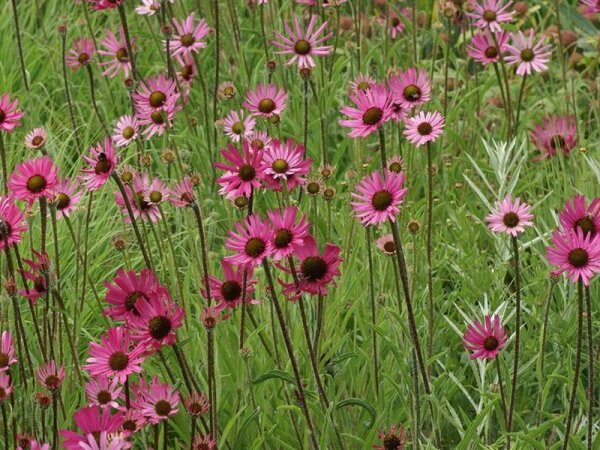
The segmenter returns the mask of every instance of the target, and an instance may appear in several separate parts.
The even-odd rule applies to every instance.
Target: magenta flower
[[[298,287],[293,283],[283,285],[285,294],[292,298],[296,297],[298,292],[304,292],[315,295],[327,296],[327,286],[336,284],[334,278],[341,274],[339,268],[341,261],[340,255],[341,249],[336,245],[327,243],[321,256],[315,239],[309,236],[304,239],[304,245],[297,248],[294,255],[300,263],[296,268],[298,279]]]
[[[176,19],[172,19],[175,31],[169,43],[172,56],[176,57],[181,61],[202,49],[206,47],[206,43],[203,40],[211,31],[205,20],[201,19],[196,25],[194,11],[185,20],[180,22]]]
[[[236,265],[244,265],[249,267],[253,267],[260,264],[263,259],[271,255],[273,251],[271,240],[272,231],[270,225],[266,222],[262,221],[258,215],[254,214],[247,217],[244,222],[235,224],[235,230],[229,230],[229,237],[224,244],[226,248],[237,253],[224,259]]]
[[[67,179],[60,179],[56,185],[52,190],[51,194],[51,198],[56,208],[58,214],[57,218],[65,217],[69,217],[71,213],[76,207],[80,200],[83,194],[83,192],[79,190],[79,186],[77,181],[71,181]]]
[[[27,227],[24,221],[24,216],[20,209],[16,207],[11,197],[0,197],[0,249],[4,249],[6,243],[10,246],[21,241],[23,232],[27,230]]]
[[[125,0],[88,0],[93,10],[99,10],[112,9],[116,8],[124,3]]]
[[[103,433],[114,433],[118,431],[123,424],[124,417],[122,412],[117,412],[112,415],[110,409],[101,409],[95,405],[94,406],[86,407],[80,409],[74,413],[73,418],[78,428],[82,431],[82,435],[68,430],[63,430],[59,433],[64,437],[62,444],[66,450],[81,450],[88,442],[87,435],[94,435],[99,436]]]
[[[316,15],[312,15],[305,33],[302,29],[298,15],[294,15],[294,30],[286,21],[284,25],[286,36],[276,31],[274,33],[277,39],[272,41],[273,45],[281,49],[281,50],[274,53],[278,54],[293,55],[287,62],[288,66],[296,62],[299,69],[315,67],[314,56],[326,56],[331,53],[333,46],[319,45],[333,36],[333,32],[322,36],[328,24],[329,23],[325,22],[315,30],[316,22],[318,18]]]
[[[25,145],[32,150],[41,148],[45,145],[47,137],[47,133],[45,129],[41,128],[36,128],[26,135],[25,140]]]
[[[572,201],[566,200],[564,209],[559,215],[559,221],[564,230],[571,230],[576,231],[580,228],[585,235],[590,234],[594,237],[600,230],[600,198],[596,198],[587,206],[585,197],[581,195],[575,195]]]
[[[564,233],[555,230],[552,236],[552,241],[554,245],[546,247],[546,257],[551,265],[558,267],[553,273],[558,274],[565,273],[567,278],[573,282],[582,281],[585,285],[589,285],[590,279],[600,271],[600,235],[585,234],[580,227],[576,231],[568,230]]]
[[[0,356],[0,373],[7,371],[10,367],[12,365],[16,363],[14,343],[12,337],[12,336],[8,330],[4,330],[1,335]]]
[[[533,143],[540,152],[540,155],[535,160],[540,161],[555,156],[557,152],[561,152],[567,156],[577,145],[577,136],[575,120],[575,116],[557,115],[550,114],[544,117],[541,124],[536,124],[530,133],[530,137]]]
[[[4,402],[13,392],[13,387],[11,381],[11,379],[9,375],[5,373],[0,373],[0,402]]]
[[[142,380],[139,386],[135,386],[134,392],[136,397],[132,405],[152,424],[156,424],[173,416],[178,413],[178,405],[180,400],[178,392],[174,388],[168,384],[159,383],[158,378],[155,376],[152,380],[149,386]]]
[[[596,15],[600,12],[600,3],[596,0],[581,0],[580,4],[583,8],[583,15],[590,19],[595,19]]]
[[[404,108],[409,109],[419,106],[430,100],[431,96],[431,83],[426,71],[422,69],[418,70],[412,66],[405,71],[400,71],[395,75],[390,78],[389,83],[394,100],[400,103]]]
[[[35,200],[42,197],[51,198],[51,193],[58,183],[58,170],[49,156],[43,156],[42,158],[32,159],[17,165],[9,179],[8,186],[15,198],[28,202],[28,206],[31,207]]]
[[[271,144],[264,152],[263,160],[266,166],[265,173],[267,186],[276,191],[282,191],[284,181],[289,192],[297,186],[304,183],[306,176],[309,172],[313,160],[309,158],[305,158],[305,147],[289,138],[284,144],[278,140],[273,140]]]
[[[34,305],[38,299],[47,295],[48,293],[46,282],[46,275],[49,270],[49,259],[47,254],[38,252],[32,249],[32,252],[36,258],[36,261],[23,258],[23,262],[30,267],[31,271],[24,270],[20,273],[28,280],[31,281],[33,289],[23,289],[19,291],[21,295],[29,299]]]
[[[37,376],[40,384],[46,388],[50,390],[57,390],[61,385],[64,380],[65,376],[65,372],[64,365],[57,366],[55,361],[51,360],[38,368]]]
[[[254,91],[247,92],[245,100],[242,106],[249,110],[253,114],[258,116],[269,117],[273,116],[275,114],[279,115],[286,109],[287,94],[284,89],[280,88],[272,84],[265,85],[258,85]]]
[[[242,109],[238,111],[231,111],[223,120],[223,132],[234,142],[239,142],[241,138],[247,138],[252,132],[256,123],[254,117],[250,115],[244,118],[245,113]]]
[[[404,450],[404,444],[406,443],[407,437],[404,426],[400,424],[397,429],[396,426],[392,424],[389,431],[378,430],[379,437],[381,440],[383,445],[373,445],[373,450]]]
[[[91,376],[104,376],[119,380],[119,382],[124,383],[129,375],[142,372],[141,364],[143,363],[144,359],[145,346],[141,345],[132,346],[129,332],[124,327],[116,327],[108,330],[106,334],[102,335],[100,344],[92,342],[89,343],[89,358],[86,360],[87,364],[83,367],[89,371]]]
[[[10,101],[8,93],[4,93],[0,99],[0,132],[11,133],[14,129],[20,125],[20,121],[24,114],[18,109],[18,98]]]
[[[491,316],[487,315],[484,318],[484,323],[475,320],[473,324],[469,324],[463,338],[465,348],[471,352],[470,359],[495,359],[500,351],[506,346],[507,340],[506,329],[502,326],[501,321],[498,315]]]
[[[175,80],[166,78],[163,74],[158,76],[148,78],[145,82],[140,84],[139,88],[131,95],[133,99],[137,113],[141,115],[157,111],[177,111],[176,103],[180,97]]]
[[[210,434],[204,435],[199,434],[194,437],[192,450],[216,450],[216,446],[217,444],[215,440],[211,438]]]
[[[104,285],[107,289],[105,301],[112,306],[103,312],[114,320],[121,321],[128,321],[132,315],[135,316],[139,315],[136,305],[140,299],[148,300],[157,294],[160,288],[158,280],[155,274],[149,269],[142,269],[138,276],[133,270],[127,271],[123,269],[119,269],[114,279],[110,282],[105,282]]]
[[[515,237],[524,231],[526,226],[531,226],[533,218],[530,206],[526,203],[521,202],[519,196],[513,200],[508,193],[504,199],[496,201],[496,207],[485,219],[491,231],[498,233],[505,233]]]
[[[161,215],[157,203],[148,201],[146,197],[151,191],[152,185],[147,172],[135,177],[132,184],[125,186],[125,191],[135,218],[154,223],[160,219]],[[120,191],[115,191],[115,200],[121,211],[125,217],[125,222],[130,224],[131,220],[129,216],[124,197]],[[168,193],[165,185],[161,192],[154,190],[156,196],[161,195],[160,199],[157,198],[158,202]]]
[[[391,256],[396,254],[396,248],[394,240],[392,234],[387,234],[382,236],[376,240],[376,245],[380,251],[387,255]]]
[[[222,259],[221,264],[223,272],[223,281],[213,276],[209,276],[209,284],[212,298],[215,300],[216,304],[214,308],[215,312],[219,312],[226,308],[233,309],[242,303],[243,277],[244,270],[246,270],[246,302],[251,303],[257,303],[251,300],[256,282],[253,278],[253,268],[237,267],[226,259]],[[207,292],[203,288],[203,296],[207,298]]]
[[[161,136],[167,128],[172,126],[175,117],[175,113],[181,109],[181,107],[173,103],[165,103],[162,110],[144,109],[138,109],[136,112],[136,119],[139,125],[146,127],[142,133],[148,141],[155,135]]]
[[[417,147],[424,145],[430,142],[434,142],[442,133],[445,125],[445,119],[439,112],[436,111],[432,112],[420,112],[415,116],[407,119],[405,125],[404,134],[409,142],[413,143]]]
[[[125,36],[122,27],[119,30],[119,39],[111,31],[107,31],[107,34],[105,38],[101,43],[105,50],[101,49],[97,51],[99,54],[107,57],[103,62],[99,63],[100,67],[107,67],[102,73],[102,75],[107,75],[112,78],[116,77],[121,70],[124,72],[125,79],[129,77],[131,70],[131,64],[127,48]],[[132,50],[135,50],[135,43],[136,37],[132,35],[130,45],[131,43]]]
[[[110,138],[106,137],[104,141],[104,147],[99,141],[96,145],[89,148],[90,156],[82,156],[88,165],[88,167],[81,170],[82,174],[82,180],[84,184],[89,190],[94,191],[99,189],[108,181],[114,170],[118,161],[116,156],[114,147]]]
[[[468,48],[468,54],[476,61],[484,65],[496,63],[500,60],[500,56],[506,51],[506,46],[508,39],[508,34],[503,31],[496,33],[491,33],[488,29],[474,35]]]
[[[512,4],[512,0],[504,4],[503,0],[483,0],[482,4],[480,4],[476,1],[471,1],[472,11],[467,13],[467,16],[475,20],[474,26],[483,29],[488,29],[493,32],[500,32],[502,29],[501,24],[511,22],[516,11],[508,11]]]
[[[373,87],[367,91],[358,90],[355,95],[350,95],[350,98],[357,108],[347,106],[343,106],[340,111],[344,114],[350,118],[341,120],[338,123],[353,130],[348,135],[353,138],[358,137],[365,137],[376,131],[378,128],[390,118],[392,111],[392,97],[385,86],[380,84]]]
[[[85,385],[85,390],[89,406],[97,405],[101,408],[108,408],[119,409],[120,405],[117,401],[122,390],[118,379],[116,378],[111,381],[108,377],[101,375],[96,377],[91,378],[89,382]]]
[[[159,349],[164,345],[173,345],[176,340],[176,330],[181,327],[185,313],[183,309],[173,304],[169,294],[165,289],[161,289],[158,295],[151,296],[148,300],[144,299],[140,299],[136,304],[139,315],[131,316],[129,325],[132,337],[135,341],[140,342],[146,346],[151,346],[155,349]]]
[[[355,201],[351,203],[357,218],[366,226],[379,224],[388,220],[395,221],[395,217],[400,211],[399,207],[406,195],[407,189],[403,188],[404,178],[405,178],[403,173],[390,172],[386,170],[383,176],[377,171],[363,178],[356,188],[357,193],[352,193],[352,196]]]
[[[50,444],[46,443],[42,443],[35,440],[31,440],[27,442],[26,447],[22,447],[22,446],[17,447],[17,450],[50,450]]]
[[[271,210],[267,211],[268,218],[272,229],[272,237],[271,237],[273,252],[272,256],[275,261],[280,261],[292,255],[299,247],[303,246],[306,238],[310,237],[309,229],[310,225],[305,215],[301,215],[299,220],[296,221],[299,212],[296,207],[288,207],[283,210]]]
[[[388,31],[392,40],[394,40],[402,34],[405,28],[405,24],[400,18],[400,16],[395,11],[391,11],[388,18],[384,18],[388,24]],[[405,13],[406,8],[403,8],[403,16],[407,17]]]
[[[225,174],[218,178],[217,181],[221,186],[219,193],[226,196],[228,199],[243,195],[249,197],[252,191],[261,187],[261,182],[265,177],[267,165],[263,160],[264,150],[251,149],[248,142],[244,139],[243,144],[243,154],[240,154],[238,150],[235,146],[230,144],[227,149],[221,150],[221,154],[229,163],[217,162],[213,165],[219,169],[224,170]]]
[[[176,207],[180,208],[190,206],[195,200],[195,196],[192,183],[189,177],[184,177],[178,184],[175,188],[171,189],[169,196],[169,201]]]
[[[363,91],[363,92],[367,91],[377,85],[376,81],[368,75],[364,74],[359,74],[354,80],[350,81],[350,94],[355,95],[359,91]]]
[[[532,71],[541,72],[548,70],[547,62],[549,62],[551,54],[551,46],[543,43],[543,37],[535,43],[535,30],[532,28],[527,31],[527,37],[521,30],[517,33],[512,33],[511,37],[512,45],[507,44],[506,48],[509,53],[505,58],[506,62],[510,65],[517,65],[516,71],[517,75],[531,75]]]
[[[268,149],[271,145],[273,141],[271,137],[269,136],[267,132],[263,131],[258,131],[254,130],[248,135],[247,140],[250,144],[250,147],[254,149],[255,148],[260,150],[264,150]]]
[[[76,70],[91,63],[95,50],[93,41],[86,38],[75,38],[73,41],[73,46],[65,56],[66,64],[74,70]]]
[[[130,115],[125,115],[119,118],[114,128],[112,139],[115,145],[119,147],[123,147],[127,146],[138,137],[138,132],[139,126],[137,122],[136,118]]]
[[[210,405],[209,401],[203,393],[192,392],[189,396],[183,399],[184,408],[189,415],[193,417],[199,417],[209,411]]]

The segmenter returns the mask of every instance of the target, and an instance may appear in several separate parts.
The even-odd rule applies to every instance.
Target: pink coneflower
[[[58,170],[49,156],[43,156],[42,158],[32,159],[17,165],[9,179],[8,186],[15,198],[28,202],[29,208],[39,198],[43,197],[48,198],[58,182]]]
[[[278,89],[276,85],[270,84],[265,85],[258,85],[254,91],[247,92],[245,100],[242,106],[249,110],[252,114],[265,117],[270,117],[275,114],[280,115],[285,109],[288,95],[282,87]]]
[[[161,215],[157,203],[153,203],[146,200],[146,196],[150,191],[152,185],[147,173],[144,173],[139,176],[135,177],[132,184],[125,186],[125,191],[135,218],[154,223],[160,219]],[[125,223],[131,223],[124,197],[120,191],[115,191],[115,200],[125,217]],[[161,193],[166,194],[166,185]]]
[[[0,373],[0,402],[5,401],[13,392],[13,387],[11,383],[11,379],[10,376],[4,373]]]
[[[309,230],[310,225],[305,215],[301,215],[299,220],[296,221],[299,212],[296,207],[288,207],[283,210],[271,210],[267,211],[268,218],[271,224],[272,232],[272,236],[271,240],[273,249],[273,258],[276,262],[282,260],[293,254],[298,248],[304,245],[304,240],[310,236]]]
[[[116,146],[120,147],[124,147],[129,145],[133,141],[137,138],[138,134],[138,129],[139,127],[136,118],[130,115],[126,115],[119,118],[114,128],[112,139]]]
[[[366,92],[377,84],[373,78],[368,75],[364,74],[359,74],[354,80],[350,81],[350,93],[354,95],[359,91]]]
[[[406,195],[407,189],[403,188],[404,178],[404,173],[391,172],[386,170],[384,175],[377,171],[363,178],[356,188],[357,193],[352,193],[352,197],[356,200],[351,203],[357,218],[366,226],[378,224],[388,220],[395,221],[396,215],[400,212],[399,207]]]
[[[507,44],[506,48],[509,53],[504,60],[510,65],[517,65],[516,71],[517,75],[531,75],[532,71],[541,72],[548,70],[547,62],[549,62],[551,54],[551,46],[543,43],[543,36],[535,43],[535,30],[532,28],[527,31],[527,36],[521,31],[511,34],[511,39],[512,45]]]
[[[99,432],[101,433],[92,433],[85,436],[86,440],[80,443],[80,450],[123,450],[131,448],[131,443],[126,440],[122,435],[115,433]]]
[[[166,78],[163,74],[158,76],[148,78],[145,82],[140,84],[139,88],[132,94],[132,97],[137,111],[141,114],[151,111],[166,111],[177,110],[175,106],[180,96],[177,90],[177,85],[175,80]]]
[[[260,150],[266,149],[270,147],[272,142],[272,138],[268,134],[267,132],[263,131],[258,131],[254,130],[247,136],[247,140],[252,148],[256,148]]]
[[[32,251],[36,259],[35,261],[23,258],[23,262],[30,267],[31,271],[24,270],[21,272],[24,277],[30,281],[31,281],[33,289],[22,289],[19,293],[30,300],[34,305],[38,299],[47,295],[48,293],[46,281],[46,276],[49,270],[49,260],[47,254],[38,252],[32,249]]]
[[[242,296],[244,277],[244,270],[246,270],[246,302],[253,303],[252,296],[256,282],[253,278],[253,268],[237,267],[226,259],[222,259],[221,264],[223,272],[223,281],[213,276],[209,276],[209,283],[212,297],[216,303],[214,309],[217,313],[226,308],[233,309],[242,303]],[[206,298],[206,290],[203,288],[203,294]]]
[[[195,16],[193,12],[184,20],[180,22],[176,19],[173,19],[173,24],[175,28],[175,32],[170,41],[170,46],[171,54],[179,59],[190,56],[194,53],[196,53],[201,49],[206,47],[206,43],[202,40],[212,31],[204,19],[202,19],[195,25]]]
[[[159,0],[142,0],[142,4],[134,9],[138,15],[146,15],[151,16],[155,14],[160,9],[161,5]]]
[[[115,433],[123,426],[124,416],[122,412],[117,412],[111,415],[110,409],[102,409],[95,405],[93,406],[81,408],[73,414],[73,418],[78,428],[82,431],[82,435],[68,430],[62,430],[60,433],[63,438],[62,446],[67,450],[81,450],[88,441],[88,435],[94,435],[100,437],[102,433]]]
[[[74,70],[76,70],[91,63],[95,50],[93,41],[86,38],[75,38],[73,41],[73,45],[66,55],[65,58],[67,65]]]
[[[46,443],[42,443],[35,440],[31,440],[27,442],[26,447],[21,446],[17,447],[17,450],[50,450],[50,444]]]
[[[386,168],[391,172],[399,173],[403,171],[404,165],[404,161],[401,156],[391,156],[386,162]]]
[[[210,434],[204,435],[199,434],[195,436],[192,445],[192,450],[216,450],[216,441],[211,438]]]
[[[170,191],[166,184],[158,177],[154,177],[150,183],[145,187],[144,194],[144,200],[149,204],[157,206],[164,202],[169,200]]]
[[[539,161],[556,155],[559,151],[567,156],[577,145],[577,136],[575,120],[575,116],[557,115],[550,114],[544,117],[541,124],[536,124],[530,134],[531,140],[540,152],[540,155],[534,159]]]
[[[136,387],[136,396],[135,401],[131,404],[152,424],[156,424],[173,416],[178,413],[178,405],[180,400],[178,392],[174,390],[174,388],[168,384],[159,383],[158,377],[154,376],[149,386],[144,382],[138,387]]]
[[[444,117],[439,112],[436,111],[432,112],[419,112],[416,116],[406,119],[405,124],[404,134],[409,142],[413,143],[417,147],[424,145],[429,142],[434,142],[443,132],[445,121]]]
[[[406,433],[403,425],[401,423],[396,429],[396,426],[392,424],[389,431],[378,430],[379,437],[382,441],[382,445],[373,445],[373,449],[384,450],[404,450],[404,445],[407,439]]]
[[[112,306],[104,310],[103,314],[109,316],[114,320],[127,322],[133,318],[139,316],[139,312],[137,308],[139,301],[148,300],[152,297],[163,295],[165,288],[159,284],[158,280],[154,274],[150,269],[142,269],[138,276],[133,270],[127,271],[120,269],[114,279],[110,282],[106,281],[104,285],[107,289],[105,301]]]
[[[90,156],[82,156],[88,165],[88,167],[81,170],[82,174],[82,180],[84,184],[89,190],[94,191],[99,189],[108,181],[114,170],[118,161],[116,156],[114,147],[110,138],[106,137],[104,141],[104,147],[99,141],[96,145],[89,148]]]
[[[502,31],[493,34],[488,30],[483,31],[474,35],[468,48],[468,54],[476,61],[484,65],[496,63],[500,60],[500,56],[506,51],[506,46],[508,39],[508,35],[506,32]]]
[[[176,113],[180,108],[180,106],[171,103],[164,105],[168,109],[158,110],[145,109],[136,111],[136,118],[140,126],[144,126],[146,127],[142,133],[148,141],[155,135],[161,136],[166,131],[167,127],[171,128]]]
[[[38,368],[37,376],[40,384],[51,391],[56,390],[60,387],[65,377],[65,372],[64,365],[57,366],[55,361],[51,360]]]
[[[504,4],[502,0],[483,0],[482,5],[475,1],[474,0],[469,3],[472,7],[472,12],[466,12],[467,16],[475,20],[473,26],[483,29],[487,28],[494,32],[502,31],[501,24],[511,22],[516,11],[508,11],[513,2],[511,0]]]
[[[246,118],[243,109],[238,111],[231,111],[223,120],[223,132],[234,142],[239,142],[242,137],[247,138],[252,132],[256,123],[254,117],[249,115]]]
[[[404,108],[409,109],[419,106],[430,100],[431,96],[431,82],[425,70],[419,70],[412,67],[404,71],[401,70],[390,78],[389,83],[391,91],[395,101],[400,103]]]
[[[271,255],[273,250],[271,242],[271,227],[257,215],[253,214],[248,217],[244,222],[235,224],[235,230],[229,230],[229,237],[224,244],[226,248],[237,253],[224,259],[236,265],[246,265],[250,268],[260,264],[263,259]]]
[[[195,196],[194,192],[193,185],[190,178],[186,176],[170,191],[169,197],[169,201],[176,207],[185,207],[189,206],[193,204],[195,200]]]
[[[189,99],[189,92],[191,88],[192,83],[197,73],[197,71],[194,59],[190,56],[188,56],[179,61],[180,66],[180,70],[175,73],[179,81],[184,101],[186,104]]]
[[[596,0],[581,0],[581,6],[583,6],[583,15],[588,18],[590,19],[594,19],[599,12],[600,14],[600,3]]]
[[[322,255],[319,253],[319,249],[315,240],[311,235],[304,239],[304,245],[297,248],[294,255],[300,263],[296,268],[298,280],[298,287],[296,288],[295,284],[284,284],[284,290],[287,296],[293,297],[299,291],[315,295],[319,294],[323,296],[327,296],[327,288],[329,284],[335,285],[334,277],[340,276],[339,266],[341,262],[340,254],[341,250],[337,245],[327,243]]]
[[[136,409],[131,408],[126,410],[124,416],[123,423],[119,431],[123,433],[127,437],[131,436],[143,429],[147,422],[146,418]]]
[[[348,135],[353,138],[358,137],[365,137],[376,131],[379,127],[389,119],[392,112],[392,97],[384,85],[377,85],[366,91],[358,90],[355,95],[350,95],[350,98],[357,108],[347,106],[343,106],[340,111],[350,118],[341,120],[338,123],[353,130]]]
[[[29,148],[33,150],[38,149],[44,146],[46,142],[47,137],[47,133],[45,129],[41,128],[36,128],[26,135],[25,140],[25,145]]]
[[[333,46],[319,45],[332,37],[333,32],[322,36],[328,24],[329,23],[325,22],[315,30],[316,21],[319,18],[315,15],[311,15],[306,31],[303,33],[300,23],[299,17],[294,14],[294,29],[285,21],[284,25],[286,36],[276,31],[274,33],[277,39],[272,41],[273,45],[282,50],[274,52],[277,54],[293,55],[287,62],[288,66],[296,62],[299,69],[316,67],[313,56],[326,56],[331,53]]]
[[[94,10],[114,9],[123,4],[125,0],[88,0]]]
[[[107,67],[102,73],[102,75],[107,75],[113,78],[117,76],[121,70],[124,72],[125,79],[129,77],[131,69],[131,64],[128,53],[125,36],[122,27],[119,30],[119,40],[111,31],[107,31],[107,34],[105,38],[101,43],[106,50],[101,49],[97,50],[99,54],[108,57],[104,62],[99,63],[100,67]],[[132,36],[130,43],[133,52],[135,49],[135,44],[136,36]]]
[[[117,401],[122,390],[122,389],[117,378],[115,378],[111,381],[108,377],[102,375],[91,378],[89,382],[86,385],[85,390],[88,400],[89,406],[97,405],[101,408],[110,408],[119,409],[120,405]]]
[[[405,24],[400,18],[400,16],[394,11],[392,11],[387,19],[388,27],[388,31],[392,40],[394,40],[402,34],[405,28]]]
[[[124,327],[115,327],[108,330],[106,334],[102,335],[100,344],[92,342],[89,343],[89,353],[90,357],[86,360],[87,364],[83,367],[89,371],[91,376],[104,376],[115,379],[122,383],[124,383],[129,375],[142,372],[141,364],[145,361],[143,355],[146,348],[142,345],[132,346],[129,332]]]
[[[0,99],[0,132],[11,133],[14,129],[20,125],[20,121],[23,116],[22,112],[18,110],[18,98],[10,101],[8,93],[4,93]]]
[[[376,246],[385,254],[390,256],[396,254],[396,248],[394,240],[392,234],[387,234],[382,236],[376,240]]]
[[[16,207],[11,197],[0,197],[0,249],[5,249],[5,241],[10,246],[21,241],[23,232],[27,230],[27,227],[24,221],[24,216],[20,209]]]
[[[69,217],[71,213],[76,207],[80,200],[83,194],[83,192],[78,189],[79,187],[77,181],[71,181],[67,179],[60,179],[52,191],[52,201],[56,208],[58,214],[58,218],[63,217]]]
[[[135,341],[140,342],[146,346],[151,346],[158,350],[164,345],[173,345],[176,340],[176,330],[181,327],[185,313],[183,309],[174,305],[166,289],[161,289],[158,295],[151,296],[149,300],[141,299],[135,304],[140,315],[135,316],[131,316],[130,327],[132,337]]]
[[[600,230],[600,198],[596,198],[587,206],[585,197],[581,195],[575,195],[572,201],[566,200],[564,209],[559,215],[559,220],[562,227],[566,230],[574,230],[581,229],[585,235],[590,234],[594,237]]]
[[[13,341],[12,336],[8,330],[3,331],[1,336],[0,355],[0,373],[7,371],[11,365],[15,364],[18,361],[15,357],[15,350]]]
[[[184,398],[183,401],[184,407],[188,414],[193,417],[197,417],[201,416],[207,412],[210,408],[210,404],[206,397],[203,393],[192,392],[189,396]]]
[[[491,316],[487,315],[484,318],[484,323],[475,320],[473,324],[469,324],[463,338],[464,345],[466,349],[472,352],[470,356],[471,359],[495,359],[500,351],[506,346],[507,340],[507,335],[505,330],[498,315]]]
[[[264,162],[266,166],[265,172],[266,176],[265,181],[271,189],[278,191],[282,191],[284,181],[289,192],[299,185],[303,183],[306,176],[309,173],[312,162],[311,158],[305,158],[305,147],[289,138],[284,144],[278,140],[273,140],[271,144],[264,152]]]
[[[556,274],[566,273],[566,276],[574,283],[580,280],[587,286],[591,278],[596,274],[600,272],[600,235],[585,234],[580,227],[576,231],[568,230],[564,233],[559,231],[555,231],[552,236],[553,247],[550,246],[546,247],[546,257],[551,265],[558,267],[553,273]]]
[[[229,198],[233,198],[240,195],[250,196],[253,189],[257,189],[261,187],[261,182],[265,177],[267,165],[263,160],[264,154],[264,150],[251,149],[248,142],[244,139],[243,143],[243,154],[240,154],[238,150],[235,146],[230,144],[227,149],[221,150],[221,155],[230,163],[217,162],[213,165],[217,168],[225,171],[225,174],[218,178],[217,181],[221,186],[219,193]]]
[[[496,207],[485,219],[490,230],[499,233],[506,233],[515,237],[524,231],[526,226],[531,226],[533,217],[530,206],[526,203],[521,202],[519,196],[513,200],[508,193],[504,199],[496,202]]]

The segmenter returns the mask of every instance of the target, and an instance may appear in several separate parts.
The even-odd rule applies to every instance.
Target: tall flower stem
[[[426,251],[428,271],[427,275],[428,277],[428,323],[429,327],[428,346],[428,356],[431,357],[433,352],[434,318],[433,282],[432,270],[432,240],[433,218],[433,173],[432,154],[431,143],[427,142],[427,166],[428,192],[427,215]]]
[[[266,7],[266,5],[262,4],[264,5],[259,5],[260,13],[259,15],[260,17],[261,34],[265,59],[265,63],[269,61],[268,48],[265,27],[265,13],[264,11]]]
[[[211,435],[216,441],[218,438],[217,404],[215,369],[214,334],[214,328],[207,327],[207,345],[209,392],[210,414],[210,425]]]
[[[81,143],[73,109],[68,80],[66,58],[66,32],[61,33],[62,49],[62,68],[64,84],[65,94],[71,123],[73,130],[73,132],[78,149],[82,150],[81,149]]]
[[[86,67],[88,75],[90,87],[90,93],[93,107],[98,120],[102,127],[105,134],[108,135],[110,134],[106,124],[98,108],[96,99],[94,78],[92,68],[90,64],[87,64]]]
[[[365,227],[366,235],[367,257],[368,261],[369,281],[370,303],[372,325],[375,327],[377,322],[376,319],[376,309],[375,286],[372,251],[372,239],[371,230],[369,227]],[[377,349],[377,333],[373,327],[372,333],[372,345],[374,372],[375,395],[379,398],[379,365]]]
[[[571,426],[573,415],[580,371],[583,324],[584,304],[583,284],[581,280],[578,283],[578,326],[576,348],[576,355],[572,389],[569,403],[569,407],[566,420],[566,426],[562,450],[567,450],[569,447],[569,441],[571,430]]]
[[[0,404],[2,414],[3,430],[4,440],[6,448],[9,448],[10,444],[9,443],[9,425],[7,417],[6,408],[5,402],[3,400]]]
[[[501,404],[504,423],[506,424],[507,418],[507,413],[506,400],[504,386],[499,359],[497,356],[495,359],[495,363],[497,371],[499,388],[500,388]]]
[[[525,75],[527,74],[523,75],[517,104],[516,117],[514,125],[513,134],[515,136],[518,131],[521,108],[524,95],[524,93],[526,85],[527,75]]]
[[[6,157],[6,153],[3,136],[2,132],[0,132],[0,158],[2,169],[2,177],[3,195],[6,195],[8,192],[8,187],[7,183],[8,181],[7,176],[8,178],[8,173]]]
[[[28,83],[26,69],[23,52],[20,30],[18,15],[17,6],[17,0],[12,0],[13,18],[14,23],[15,27],[15,33],[17,44],[18,51],[21,70],[25,89],[29,92],[30,88]]]
[[[195,217],[198,229],[201,249],[201,253],[203,273],[203,277],[204,287],[206,291],[207,295],[207,300],[209,308],[212,302],[212,298],[210,289],[209,278],[208,257],[206,240],[201,212],[199,205],[198,205],[197,201],[191,204],[192,209]]]
[[[79,363],[78,356],[74,343],[72,331],[68,321],[66,308],[62,297],[57,289],[52,289],[52,293],[58,305],[63,321],[65,329],[67,336],[68,342],[72,355],[73,362],[76,369],[77,377],[81,386],[84,383]]]
[[[592,441],[594,423],[593,418],[594,396],[594,376],[595,372],[594,367],[594,359],[592,327],[592,312],[590,286],[589,285],[585,287],[586,314],[587,330],[588,370],[588,381],[587,392],[588,402],[587,435],[587,446],[588,450],[592,450],[593,439]]]
[[[319,448],[312,421],[306,401],[304,389],[300,375],[296,358],[294,354],[293,345],[289,335],[283,311],[277,297],[276,290],[272,276],[270,266],[266,258],[262,263],[267,281],[273,305],[274,305],[288,355],[294,374],[298,399],[299,404],[307,423],[311,444],[314,450]]]
[[[52,450],[57,450],[58,448],[58,400],[59,392],[57,388],[52,391],[52,398],[53,420],[53,427]]]
[[[220,62],[221,43],[220,34],[220,4],[223,1],[217,0],[213,0],[214,8],[215,34],[215,72],[214,77],[213,100],[213,122],[217,120],[218,90],[219,84]],[[213,127],[213,138],[215,147],[217,147],[217,127]]]
[[[139,229],[132,208],[128,195],[122,182],[117,174],[113,173],[112,177],[115,181],[123,198],[133,229],[141,251],[146,264],[147,268],[152,269],[152,264],[150,259],[148,255]]]
[[[515,347],[511,388],[510,401],[507,419],[507,450],[510,448],[510,434],[512,430],[512,423],[515,406],[518,376],[520,345],[521,311],[521,297],[520,274],[519,249],[517,236],[511,236],[512,249],[513,253],[515,292]]]
[[[125,10],[123,4],[119,4],[118,8],[120,20],[122,25],[125,38],[129,61],[131,64],[133,78],[138,82],[140,78],[137,69],[135,61],[135,56],[133,52],[128,24]]]

